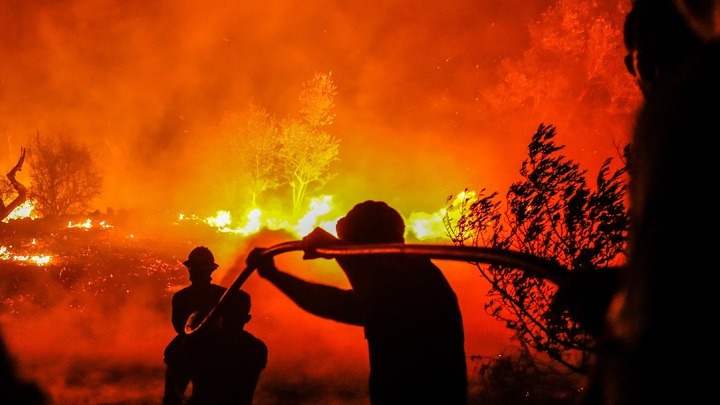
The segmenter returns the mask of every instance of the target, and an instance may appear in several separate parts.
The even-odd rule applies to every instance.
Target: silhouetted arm
[[[340,322],[359,326],[363,326],[363,315],[356,294],[351,290],[345,290],[335,287],[306,281],[287,273],[278,270],[269,274],[265,274],[264,277],[283,292],[301,308],[315,315]]]
[[[265,255],[265,248],[254,248],[247,257],[246,262],[248,266],[256,268],[259,275],[269,281],[284,293],[301,308],[315,315],[340,322],[356,325],[363,326],[363,316],[361,307],[355,292],[351,290],[345,290],[335,287],[306,281],[277,269],[271,256]]]

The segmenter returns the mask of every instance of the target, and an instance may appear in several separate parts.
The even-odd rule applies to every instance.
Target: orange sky
[[[520,58],[529,45],[528,27],[554,0],[419,1],[387,2],[348,1],[274,2],[244,6],[232,1],[41,1],[4,0],[0,5],[0,135],[0,159],[7,167],[17,160],[19,148],[35,133],[64,133],[89,145],[106,177],[102,196],[93,203],[98,210],[184,204],[212,186],[197,178],[198,166],[214,158],[198,154],[201,146],[213,143],[214,129],[223,116],[254,102],[280,118],[295,115],[300,87],[317,72],[331,72],[337,86],[336,119],[329,132],[340,141],[339,160],[332,168],[339,174],[323,192],[336,195],[349,207],[362,198],[385,199],[403,212],[433,211],[443,205],[446,197],[467,187],[504,191],[516,175],[532,133],[540,122],[558,124],[551,114],[535,117],[527,115],[509,118],[518,127],[497,129],[497,120],[490,121],[482,95],[497,82],[500,58]],[[616,135],[587,136],[561,127],[558,140],[577,150],[577,158],[590,165],[615,154]],[[568,109],[555,105],[566,117]],[[19,177],[28,181],[27,169]]]
[[[521,59],[533,42],[527,26],[538,21],[554,0],[346,1],[277,1],[252,3],[215,0],[93,0],[0,0],[0,167],[12,168],[20,150],[35,133],[64,133],[89,145],[105,175],[104,189],[94,206],[101,210],[127,208],[174,209],[191,200],[202,200],[208,187],[197,166],[214,159],[199,153],[202,145],[214,142],[214,129],[223,117],[252,101],[279,117],[296,115],[299,90],[316,72],[331,72],[337,88],[335,124],[327,130],[340,141],[339,160],[332,168],[338,175],[322,190],[347,208],[365,199],[385,200],[406,216],[415,211],[433,212],[444,206],[446,198],[467,188],[505,191],[517,174],[531,136],[539,123],[560,124],[557,141],[567,145],[568,155],[593,170],[607,157],[617,157],[617,145],[628,138],[603,126],[611,124],[579,95],[577,105],[549,105],[532,111],[491,112],[482,97],[499,82],[499,61]],[[316,360],[317,366],[340,363],[365,369],[361,331],[314,319],[288,307],[286,299],[253,276],[246,286],[256,298],[255,317],[249,328],[266,338],[278,357]],[[469,354],[487,354],[509,343],[507,331],[481,313],[485,289],[476,272],[460,262],[442,265],[459,295],[466,322]],[[114,344],[119,352],[150,356],[172,331],[157,327],[150,338],[136,336],[134,329]],[[152,324],[167,321],[139,315],[131,308],[122,322]],[[22,334],[30,333],[37,325],[22,325],[8,339],[24,351]],[[297,353],[287,340],[313,341],[318,344]],[[553,77],[547,84],[547,93],[557,90],[558,82],[574,78]],[[615,59],[618,80],[626,80],[619,57]],[[126,340],[150,345],[123,349]],[[219,255],[224,266],[232,262],[232,255]],[[28,169],[17,176],[29,185]],[[327,339],[328,334],[345,336],[349,339]],[[630,128],[628,119],[613,124]],[[557,64],[574,62],[554,59]]]

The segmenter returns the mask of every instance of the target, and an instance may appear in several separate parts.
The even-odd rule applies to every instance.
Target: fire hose
[[[338,245],[314,248],[314,252],[323,257],[335,257],[359,255],[377,255],[396,254],[424,257],[431,259],[463,261],[476,264],[480,263],[510,267],[525,271],[535,276],[549,281],[560,287],[568,283],[569,273],[568,269],[553,260],[542,258],[531,254],[516,251],[485,247],[418,244],[390,243],[392,244]],[[223,305],[229,293],[240,288],[257,267],[247,266],[235,279],[208,314],[196,326],[192,316],[185,325],[185,334],[190,335],[203,329],[217,318],[219,309]],[[271,257],[288,252],[305,250],[302,241],[291,241],[274,245],[264,250],[262,255]]]

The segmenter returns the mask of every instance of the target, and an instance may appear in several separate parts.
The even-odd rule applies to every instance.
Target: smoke
[[[8,287],[3,292],[3,336],[24,377],[37,383],[50,394],[56,403],[85,403],[91,398],[100,403],[159,403],[164,383],[163,350],[175,334],[169,318],[171,294],[189,283],[186,269],[180,263],[194,246],[202,244],[212,248],[220,267],[212,276],[216,283],[229,286],[243,270],[246,255],[253,247],[269,247],[295,239],[287,232],[266,230],[240,240],[217,233],[205,234],[199,228],[179,230],[165,227],[161,238],[154,236],[126,240],[127,227],[88,231],[72,229],[34,236],[52,257],[55,264],[44,267],[5,264],[0,275]],[[264,341],[269,347],[269,361],[258,388],[258,403],[332,403],[333,399],[343,403],[366,403],[368,372],[367,346],[362,328],[321,319],[302,310],[272,285],[253,273],[241,287],[252,296],[252,318],[246,329]],[[464,315],[468,355],[495,355],[507,345],[511,334],[484,313],[482,303],[487,288],[472,266],[465,263],[439,263],[456,291]],[[275,256],[278,267],[307,279],[349,289],[349,283],[333,259],[302,260],[302,251]]]
[[[383,198],[396,193],[398,184],[410,190],[437,186],[440,206],[448,191],[458,192],[474,180],[477,167],[456,159],[459,141],[492,157],[501,152],[489,141],[477,113],[479,91],[495,79],[494,63],[501,57],[520,53],[528,37],[524,27],[548,2],[455,1],[451,4],[434,2],[386,3],[312,1],[299,6],[291,1],[244,5],[228,1],[78,1],[4,2],[0,19],[0,54],[5,62],[0,68],[0,132],[6,140],[0,144],[2,161],[15,162],[19,150],[36,133],[64,133],[91,147],[105,177],[103,194],[95,203],[98,209],[182,206],[209,188],[197,175],[215,157],[203,153],[217,136],[217,126],[223,116],[255,102],[279,118],[297,116],[299,90],[316,72],[332,72],[337,87],[336,120],[329,132],[340,140],[340,161],[334,168],[339,174],[326,192],[342,194],[350,200],[373,193]],[[412,192],[401,208],[429,205],[426,197]],[[481,161],[480,171],[492,171],[497,178],[499,168]],[[391,156],[377,156],[378,147],[396,152]],[[27,181],[27,169],[19,177]]]
[[[183,230],[168,235],[157,212],[170,216],[187,207],[218,209],[211,197],[218,187],[204,176],[211,167],[223,167],[211,153],[221,119],[253,102],[279,118],[296,116],[301,85],[319,72],[331,72],[337,88],[335,124],[327,131],[340,140],[339,160],[332,168],[337,175],[321,192],[334,195],[337,206],[348,207],[366,199],[384,200],[404,214],[416,211],[436,212],[450,195],[472,187],[504,191],[515,176],[537,123],[499,132],[489,120],[481,94],[498,81],[498,62],[505,57],[521,58],[530,40],[527,28],[554,0],[472,0],[396,2],[378,1],[286,1],[260,2],[169,0],[48,0],[40,1],[4,0],[0,5],[0,165],[9,169],[35,133],[63,133],[89,146],[104,175],[103,194],[93,203],[99,209],[129,210],[128,229],[151,239],[152,251],[165,262],[171,285],[142,285],[130,281],[117,291],[77,294],[60,288],[48,290],[53,302],[30,314],[5,313],[3,334],[25,373],[42,382],[61,403],[78,403],[93,397],[102,403],[158,403],[162,390],[162,351],[173,335],[169,320],[171,292],[188,282],[180,262],[195,245],[211,246],[221,266],[215,280],[227,286],[243,267],[243,259],[252,246],[267,246],[294,238],[287,234],[263,234],[248,240]],[[361,329],[309,316],[255,274],[243,286],[253,297],[253,318],[247,328],[270,346],[270,361],[259,386],[258,403],[366,403],[367,346]],[[482,305],[487,286],[468,264],[439,263],[458,294],[466,323],[467,354],[494,355],[511,340],[508,331],[485,315]],[[342,286],[346,281],[333,261],[304,261],[290,252],[277,260],[283,266],[305,277]],[[614,141],[596,138],[587,155],[600,162],[616,153]],[[27,168],[17,175],[22,184],[30,184]],[[129,269],[112,266],[101,271],[118,274]]]

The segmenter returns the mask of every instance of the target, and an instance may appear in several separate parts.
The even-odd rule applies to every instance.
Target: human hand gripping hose
[[[552,260],[521,252],[487,247],[423,244],[390,243],[386,244],[364,244],[358,245],[336,244],[328,246],[309,246],[301,240],[280,243],[265,249],[262,256],[268,258],[284,253],[303,250],[306,258],[334,258],[343,256],[364,255],[381,255],[398,254],[425,257],[430,259],[463,261],[475,264],[480,263],[510,267],[528,272],[535,276],[549,281],[562,288],[569,282],[570,273],[567,268]],[[184,330],[187,335],[191,335],[203,329],[214,321],[230,292],[240,289],[243,284],[256,269],[257,265],[248,265],[239,274],[221,297],[218,302],[202,321],[194,325],[193,317],[189,318]]]

